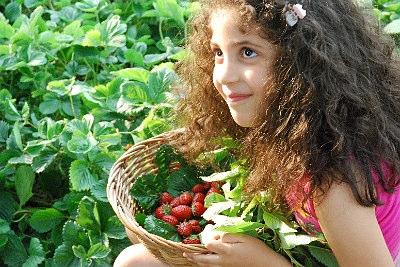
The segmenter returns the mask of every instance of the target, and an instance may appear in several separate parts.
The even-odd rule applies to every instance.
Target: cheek
[[[222,90],[220,82],[219,84],[217,80],[216,70],[214,68],[213,75],[213,84],[214,86],[218,91],[222,96]]]

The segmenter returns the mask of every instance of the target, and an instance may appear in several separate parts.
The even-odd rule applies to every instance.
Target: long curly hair
[[[242,142],[241,156],[248,158],[251,170],[245,189],[248,196],[260,191],[270,191],[276,203],[285,204],[285,196],[295,188],[298,203],[303,203],[312,196],[323,196],[333,182],[345,182],[350,186],[356,200],[363,206],[381,205],[376,192],[371,170],[375,170],[378,174],[380,183],[387,192],[392,192],[400,182],[399,170],[400,132],[400,59],[394,54],[395,44],[391,38],[384,35],[375,18],[351,0],[331,0],[323,1],[303,0],[303,6],[308,14],[293,27],[288,26],[284,17],[285,5],[284,1],[258,0],[201,0],[202,9],[189,23],[190,33],[186,46],[189,55],[177,67],[185,93],[176,109],[177,124],[188,129],[181,138],[187,145],[186,149],[180,148],[192,160],[201,152],[215,147],[214,138],[228,134]],[[257,27],[262,37],[281,48],[273,69],[273,79],[265,99],[267,108],[259,111],[264,121],[261,125],[253,128],[243,128],[235,123],[223,98],[219,95],[212,82],[214,55],[210,48],[211,31],[209,25],[210,17],[215,9],[230,8],[238,13],[244,29]],[[382,161],[390,165],[393,175],[383,176]],[[304,177],[308,177],[312,189],[308,192],[303,191]]]

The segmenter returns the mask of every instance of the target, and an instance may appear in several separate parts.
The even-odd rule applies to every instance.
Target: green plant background
[[[10,1],[0,0],[0,263],[9,266],[110,266],[120,251],[130,244],[120,223],[107,201],[105,189],[111,166],[128,145],[146,139],[173,128],[169,113],[179,97],[170,90],[179,80],[174,70],[174,63],[180,60],[185,54],[183,46],[187,30],[186,21],[199,7],[197,2],[179,0],[138,0],[126,1],[86,0],[80,1],[24,0]],[[373,2],[361,1],[368,8],[373,7],[385,30],[399,42],[400,24],[400,1],[377,0]]]

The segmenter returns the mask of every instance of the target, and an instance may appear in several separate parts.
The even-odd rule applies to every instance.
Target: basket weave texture
[[[159,147],[163,144],[169,144],[176,147],[184,144],[179,144],[175,141],[176,137],[183,133],[183,129],[179,129],[164,133],[136,144],[127,150],[114,164],[110,172],[107,188],[107,197],[116,214],[125,227],[134,233],[144,246],[157,258],[163,262],[171,266],[198,266],[188,261],[181,253],[186,252],[205,253],[209,252],[203,245],[195,244],[184,244],[168,240],[148,232],[135,221],[135,214],[142,211],[137,202],[130,196],[129,192],[134,183],[136,178],[147,173],[157,173],[158,169],[154,162],[155,155]]]

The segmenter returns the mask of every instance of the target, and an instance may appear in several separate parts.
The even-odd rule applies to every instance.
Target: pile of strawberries
[[[167,192],[162,193],[158,206],[155,211],[155,217],[164,221],[170,224],[176,228],[179,234],[183,239],[183,243],[188,244],[200,244],[200,240],[198,235],[202,230],[202,226],[205,226],[201,217],[201,215],[207,210],[204,206],[204,200],[206,196],[214,192],[217,193],[221,193],[221,182],[206,182],[197,184],[192,188],[191,192],[187,191],[176,197],[174,197]]]

